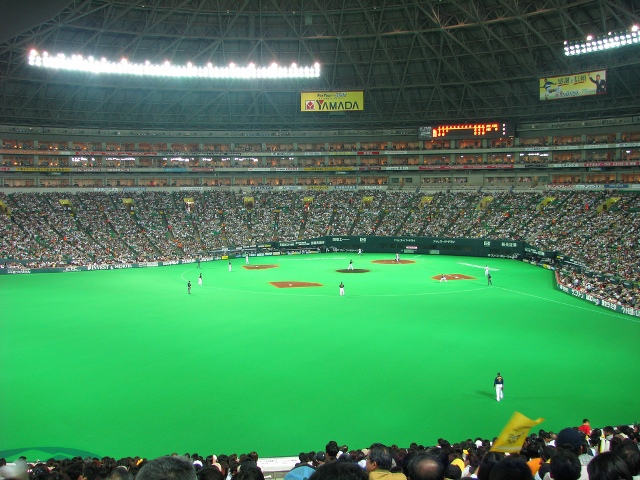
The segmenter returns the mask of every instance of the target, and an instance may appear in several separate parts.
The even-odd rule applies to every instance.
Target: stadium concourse
[[[564,261],[556,264],[559,282],[624,307],[637,308],[640,276],[640,195],[603,192],[555,191],[552,196],[543,192],[498,192],[488,197],[488,193],[470,192],[436,193],[428,204],[423,202],[424,194],[417,192],[373,191],[287,192],[253,193],[253,208],[247,208],[242,194],[214,190],[200,193],[166,191],[126,193],[122,192],[32,193],[0,194],[8,215],[0,242],[0,256],[3,260],[2,268],[32,268],[159,261],[206,257],[223,247],[252,245],[275,241],[291,241],[328,235],[380,235],[523,240],[539,249],[559,251]],[[188,196],[194,203],[184,203]]]

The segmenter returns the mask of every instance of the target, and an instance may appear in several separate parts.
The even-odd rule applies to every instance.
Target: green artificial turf
[[[514,411],[546,420],[536,429],[555,430],[579,424],[587,416],[594,426],[638,421],[640,321],[632,317],[613,313],[555,290],[553,272],[513,260],[403,255],[408,264],[375,264],[373,260],[394,258],[390,255],[323,254],[251,258],[252,264],[276,264],[276,269],[244,270],[244,259],[233,260],[233,271],[229,273],[226,261],[169,267],[56,274],[0,275],[1,327],[1,362],[0,455],[10,459],[26,451],[45,457],[79,450],[97,455],[153,457],[173,452],[224,453],[256,451],[263,457],[296,455],[301,451],[320,450],[331,439],[356,449],[377,442],[407,446],[411,441],[431,445],[441,436],[453,442],[476,436],[496,437]],[[504,401],[496,402],[492,381],[499,370],[505,378]],[[320,282],[321,287],[278,289],[271,282]],[[438,282],[441,273],[469,275],[475,279]],[[368,273],[339,273],[350,261]],[[484,264],[492,268],[493,286],[486,286]],[[338,296],[338,283],[345,282],[346,296]],[[187,279],[193,283],[192,295],[187,295]],[[204,286],[197,285],[198,272],[203,274]]]

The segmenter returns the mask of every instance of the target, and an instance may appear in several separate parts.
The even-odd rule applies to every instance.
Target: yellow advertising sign
[[[606,75],[606,70],[600,70],[596,71],[576,73],[562,76],[539,78],[539,84],[540,100],[554,100],[558,99],[605,94],[607,93]]]
[[[324,111],[328,112],[349,111],[360,111],[364,110],[364,91],[348,91],[344,92],[301,92],[301,112],[317,112]]]

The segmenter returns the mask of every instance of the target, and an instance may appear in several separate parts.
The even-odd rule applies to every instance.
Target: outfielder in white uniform
[[[494,380],[494,385],[496,392],[496,399],[499,403],[503,398],[503,385],[504,383],[503,378],[500,373],[501,372],[498,372],[496,377]]]

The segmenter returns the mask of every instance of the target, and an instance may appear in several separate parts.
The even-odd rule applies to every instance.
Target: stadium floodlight
[[[28,57],[28,62],[30,66],[59,70],[86,72],[98,74],[112,74],[159,77],[230,79],[256,79],[315,78],[320,76],[320,66],[318,62],[310,66],[298,66],[295,62],[289,66],[281,66],[276,63],[263,67],[256,66],[252,63],[245,67],[238,66],[231,62],[228,66],[214,66],[211,62],[201,67],[189,62],[185,65],[174,65],[167,61],[161,64],[153,64],[148,61],[141,63],[134,63],[123,57],[120,61],[112,61],[105,58],[96,59],[93,55],[86,58],[78,54],[68,56],[62,53],[51,55],[45,51],[41,53],[32,48]]]
[[[635,25],[626,31],[610,32],[606,34],[595,37],[589,34],[584,41],[571,42],[567,41],[564,42],[564,51],[566,56],[571,56],[603,51],[631,45],[640,45],[640,33],[638,25]]]

